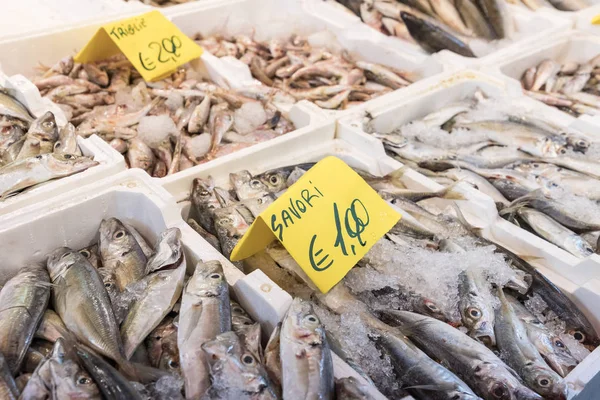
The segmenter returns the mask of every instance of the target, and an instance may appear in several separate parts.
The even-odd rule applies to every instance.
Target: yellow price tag
[[[232,252],[230,260],[235,261],[246,258],[261,250],[275,239],[279,240],[318,288],[325,293],[338,283],[378,240],[394,226],[401,216],[376,193],[361,177],[342,161],[335,157],[327,157],[315,165],[281,196],[259,215]]]
[[[600,24],[600,15],[597,15],[593,17],[591,23],[595,25],[596,25]]]
[[[184,64],[199,57],[202,53],[202,48],[185,35],[159,11],[155,10],[138,16],[107,24],[101,27],[87,44],[75,57],[75,62],[86,63],[101,60],[122,52],[146,81],[150,81],[162,79]]]

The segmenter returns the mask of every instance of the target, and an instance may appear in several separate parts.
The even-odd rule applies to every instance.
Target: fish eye
[[[538,163],[534,163],[531,165],[535,168],[538,168],[539,166],[539,164]]]
[[[560,154],[566,154],[567,152],[567,150],[563,148],[562,147],[559,151]]]
[[[91,383],[91,379],[87,378],[89,377],[82,376],[77,379],[77,384],[82,385],[86,385]]]
[[[119,239],[125,236],[125,235],[124,231],[120,230],[118,231],[114,234],[114,238],[117,239]]]
[[[232,311],[239,313],[241,313],[244,311],[241,308],[241,307],[236,306],[232,308]]]
[[[105,288],[110,288],[112,287],[112,283],[108,282],[104,284]]]
[[[309,314],[303,318],[303,321],[309,326],[316,326],[319,322],[319,320],[315,315]]]
[[[539,386],[544,387],[544,388],[550,386],[551,380],[546,377],[540,377],[537,382]]]
[[[45,128],[52,128],[54,127],[54,123],[51,121],[45,121],[47,122],[43,122],[42,125]]]
[[[218,221],[219,226],[220,225],[223,226],[227,225],[232,224],[233,221],[229,218],[223,218]]]
[[[60,258],[61,260],[65,258],[70,254],[69,252],[65,252]]]
[[[70,154],[64,154],[64,158],[66,159],[70,159],[75,158]]]
[[[162,336],[158,335],[157,334],[154,338],[156,341],[157,339],[157,341],[162,339]]]
[[[555,339],[554,344],[557,347],[561,348],[565,348],[565,344],[559,339]]]
[[[278,183],[279,183],[279,177],[276,175],[271,175],[269,178],[270,183],[272,183],[274,185]]]
[[[42,155],[39,155],[35,156],[35,158],[41,160],[43,158]]]
[[[221,279],[221,274],[217,273],[214,273],[210,275],[210,278],[213,279]]]
[[[581,343],[585,341],[586,337],[585,336],[582,332],[578,331],[572,331],[571,334],[575,340],[576,340]]]
[[[81,254],[85,257],[88,258],[91,256],[90,252],[87,250],[81,250],[80,253]]]
[[[475,319],[478,319],[482,317],[482,313],[481,310],[475,307],[471,307],[467,309],[467,312],[469,316]]]
[[[169,360],[168,362],[168,366],[173,369],[175,369],[179,368],[179,363],[173,360]]]
[[[208,196],[210,195],[210,191],[209,193],[208,191],[203,189],[203,190],[200,191],[200,195],[203,196]]]
[[[506,399],[510,398],[507,388],[502,384],[496,384],[492,389],[491,393],[494,398],[499,399]]]
[[[431,302],[426,302],[426,304],[425,304],[428,309],[433,312],[437,312],[441,310],[436,306],[436,305]]]
[[[250,181],[250,186],[254,188],[260,187],[261,182],[259,180],[255,179],[254,179]]]
[[[250,321],[244,321],[244,322],[243,324],[247,326],[253,325],[254,324]]]
[[[241,359],[244,364],[249,365],[253,365],[255,364],[255,360],[253,356],[249,354],[244,354]]]
[[[56,142],[54,146],[55,149],[60,147],[61,146],[61,142]]]

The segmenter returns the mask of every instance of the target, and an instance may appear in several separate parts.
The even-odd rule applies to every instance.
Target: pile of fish
[[[598,86],[600,82],[600,56],[596,56],[585,63],[567,62],[562,65],[551,59],[544,60],[537,65],[527,69],[521,78],[521,85],[527,95],[575,116],[584,114],[591,115],[600,115],[600,90]]]
[[[345,109],[386,93],[407,86],[412,82],[409,73],[378,64],[361,61],[353,61],[347,55],[334,53],[325,48],[311,45],[309,37],[292,36],[286,40],[275,39],[259,42],[246,35],[239,35],[226,38],[222,36],[215,35],[205,38],[197,37],[197,42],[205,49],[218,57],[230,56],[235,57],[248,65],[253,76],[267,86],[281,89],[298,100],[309,100],[326,109]]]
[[[144,4],[149,5],[155,7],[166,7],[180,4],[184,4],[196,0],[137,0]],[[134,1],[132,0],[124,0],[127,1]]]
[[[446,49],[467,57],[476,57],[468,43],[475,38],[487,41],[498,39],[509,39],[513,36],[515,29],[513,17],[504,0],[459,0],[455,2],[450,0],[413,0],[400,2],[395,0],[337,0],[361,18],[363,22],[380,32],[406,40],[413,40],[427,52],[433,53]]]
[[[142,168],[154,177],[163,177],[252,145],[274,138],[294,130],[293,124],[274,107],[271,102],[285,96],[275,89],[260,87],[255,87],[236,92],[224,89],[203,80],[202,76],[189,65],[184,66],[169,77],[157,82],[145,82],[127,59],[122,54],[106,60],[88,64],[75,64],[72,57],[65,58],[50,68],[43,68],[43,74],[35,78],[34,82],[43,96],[58,104],[76,128],[76,134],[85,137],[96,134],[111,144],[116,150],[125,155],[130,168]]]
[[[68,124],[61,129],[57,127],[54,114],[49,111],[37,118],[20,102],[9,94],[0,89],[0,199],[4,199],[30,187],[55,179],[68,176],[85,170],[99,164],[92,159],[83,155],[77,143],[75,130],[73,126]]]
[[[265,250],[235,265],[247,273],[259,268],[286,291],[315,303],[315,312],[323,324],[332,350],[389,398],[400,398],[409,393],[417,399],[566,399],[568,389],[562,378],[582,359],[600,342],[597,332],[575,304],[540,273],[514,255],[474,235],[478,231],[467,224],[459,210],[458,218],[428,211],[430,199],[464,200],[456,185],[433,193],[408,190],[402,181],[403,169],[384,177],[375,177],[363,171],[358,171],[372,187],[402,211],[403,219],[371,249],[343,280],[326,294],[321,294],[281,244],[272,242]],[[302,164],[277,169],[254,175],[246,170],[230,174],[230,185],[215,186],[213,179],[196,178],[191,189],[192,209],[188,223],[227,257],[254,219],[314,164]]]
[[[269,399],[288,398],[334,398],[333,364],[324,331],[309,302],[297,298],[263,350],[261,339],[261,327],[251,319],[242,307],[231,299],[221,264],[217,261],[198,262],[191,277],[186,276],[186,261],[177,227],[162,232],[153,250],[133,227],[113,217],[101,222],[98,243],[77,251],[64,247],[58,248],[48,256],[47,265],[32,264],[24,267],[1,288],[0,295],[0,387],[1,399]],[[338,382],[338,390],[362,391],[359,382],[351,379]]]
[[[373,131],[369,120],[364,129],[381,139],[386,149],[392,156],[444,185],[452,184],[457,181],[466,181],[491,197],[496,203],[501,214],[516,223],[530,228],[534,233],[578,257],[584,258],[600,250],[597,243],[600,232],[600,164],[597,157],[599,143],[589,141],[581,133],[570,131],[511,107],[508,99],[484,99],[479,92],[475,98],[452,103],[433,113],[404,125],[390,133],[382,134]]]

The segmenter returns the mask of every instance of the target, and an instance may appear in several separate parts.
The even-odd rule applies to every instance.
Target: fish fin
[[[529,255],[523,255],[519,254],[518,257],[522,259],[528,263],[530,263],[534,261],[537,261],[544,260],[544,257]]]
[[[484,228],[474,226],[467,221],[457,204],[452,204],[452,206],[457,214],[457,218],[461,224],[471,232],[477,236],[481,236],[483,229]]]
[[[392,185],[393,184],[398,187],[403,188],[406,186],[400,181],[406,172],[410,170],[410,168],[406,165],[405,165],[387,175],[391,178]]]
[[[443,194],[439,197],[441,197],[448,200],[467,200],[467,198],[461,193],[456,190],[457,185],[461,183],[463,181],[458,181],[450,185],[443,190]]]

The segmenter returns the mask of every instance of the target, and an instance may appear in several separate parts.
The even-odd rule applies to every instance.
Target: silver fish
[[[231,330],[231,316],[228,287],[221,264],[217,261],[209,261],[204,263],[198,263],[193,275],[188,282],[183,292],[179,318],[179,324],[177,340],[180,354],[180,364],[184,379],[186,398],[193,399],[202,397],[210,385],[208,363],[201,347],[205,343],[214,339],[220,334]]]
[[[33,121],[35,119],[33,117],[25,105],[4,91],[0,89],[0,115],[7,116],[19,119],[28,123]]]
[[[3,355],[0,353],[0,398],[8,400],[17,400],[19,396],[20,390],[19,390],[8,365]]]
[[[240,339],[244,345],[255,357],[260,363],[263,358],[262,352],[261,333],[260,323],[254,322],[241,306],[237,303],[233,301],[230,301],[230,305],[232,322],[232,329]]]
[[[459,309],[461,314],[463,325],[469,329],[469,335],[490,347],[495,345],[496,341],[494,333],[494,311],[489,294],[489,286],[481,272],[473,269],[468,269],[460,274],[459,293]]]
[[[174,321],[174,318],[168,316],[146,337],[145,344],[148,350],[148,354],[149,362],[152,367],[159,368],[168,371],[176,372],[181,375],[179,359],[179,350],[177,346],[177,335],[178,329],[176,325],[179,321]]]
[[[334,386],[333,365],[330,351],[323,326],[314,312],[311,304],[295,297],[283,321],[280,336],[280,347],[282,374],[283,399],[332,399],[334,395]]]
[[[52,153],[55,143],[58,139],[58,130],[53,112],[48,111],[45,114],[33,121],[29,129],[24,138],[23,144],[16,159],[21,160],[41,154]]]
[[[36,265],[24,266],[12,279],[5,284],[0,292],[0,351],[13,375],[17,373],[24,358],[49,301],[50,289],[48,273],[42,266]]]
[[[75,128],[71,123],[68,123],[60,130],[58,139],[54,145],[54,153],[62,153],[73,154],[81,156],[82,154],[81,150],[77,142],[77,136]]]
[[[58,314],[48,308],[44,313],[40,323],[35,333],[35,337],[51,342],[56,342],[60,337],[71,344],[75,339],[65,326]]]

